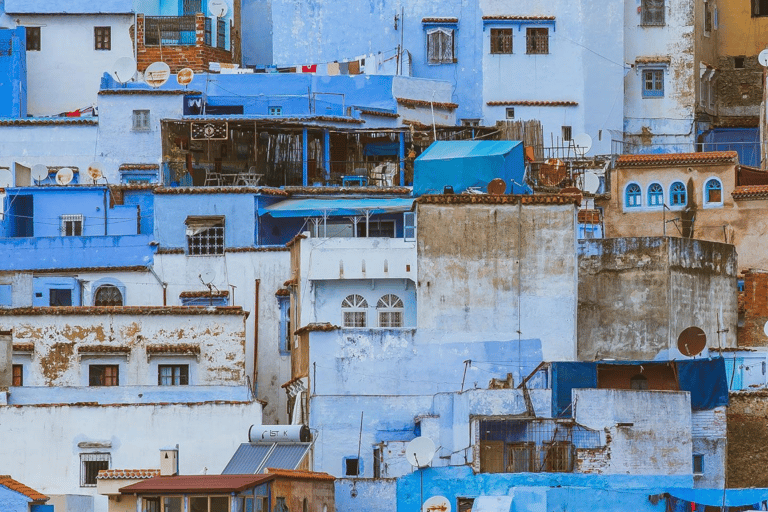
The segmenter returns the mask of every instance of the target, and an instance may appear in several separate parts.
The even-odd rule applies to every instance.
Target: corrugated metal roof
[[[459,158],[482,157],[504,155],[511,151],[523,142],[517,141],[437,141],[428,147],[417,159],[422,161],[435,160],[447,160]]]
[[[410,198],[389,198],[319,199],[290,199],[259,209],[259,215],[268,214],[273,217],[316,217],[323,216],[324,212],[332,216],[343,216],[360,215],[364,210],[375,214],[411,211],[414,199]]]
[[[152,493],[164,494],[169,493],[191,493],[195,492],[206,493],[239,492],[274,478],[274,475],[264,475],[233,474],[229,475],[195,475],[159,476],[121,488],[120,492],[124,494],[137,493],[141,494]]]
[[[303,459],[310,448],[311,443],[242,443],[238,448],[221,475],[253,474],[260,473],[267,467],[279,469],[296,469]]]

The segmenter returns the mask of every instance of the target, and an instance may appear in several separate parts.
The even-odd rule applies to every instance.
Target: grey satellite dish
[[[209,0],[208,4],[208,10],[211,15],[217,18],[223,17],[227,12],[228,8],[226,2],[223,0]]]
[[[764,49],[766,50],[761,51],[758,56],[758,61],[762,66],[767,67],[768,67],[768,49]]]
[[[433,496],[427,499],[423,504],[422,508],[422,512],[451,512],[451,506],[450,502],[446,497],[437,495],[439,496]]]
[[[4,169],[0,169],[0,188],[8,188],[13,186],[13,175],[10,170]]]
[[[211,284],[216,277],[216,272],[210,269],[206,270],[202,271],[199,275],[200,280],[207,286],[207,285]]]
[[[98,162],[95,161],[88,165],[87,173],[92,180],[96,182],[103,177],[103,172],[102,165]]]
[[[147,67],[144,73],[144,81],[149,85],[154,88],[160,87],[166,83],[170,76],[170,68],[166,63],[159,61],[151,64]]]
[[[31,176],[38,184],[44,180],[48,178],[48,167],[42,164],[35,164],[31,169]]]
[[[194,71],[189,68],[184,68],[179,70],[177,74],[176,79],[178,84],[186,86],[191,82],[194,77]]]
[[[586,154],[592,147],[592,140],[591,136],[585,133],[574,136],[571,142],[576,151],[582,155]]]
[[[432,440],[426,437],[421,436],[410,441],[406,447],[406,458],[411,465],[419,468],[428,466],[431,462],[435,454],[435,446]]]
[[[594,173],[590,171],[585,171],[579,179],[580,183],[580,187],[582,191],[592,194],[596,193],[600,186],[600,181],[598,176]]]
[[[114,64],[112,68],[111,74],[115,80],[122,84],[126,83],[132,80],[137,70],[136,61],[130,57],[120,57]]]
[[[55,180],[57,184],[62,185],[68,185],[72,180],[74,176],[74,171],[70,168],[65,168],[60,169],[56,174]]]

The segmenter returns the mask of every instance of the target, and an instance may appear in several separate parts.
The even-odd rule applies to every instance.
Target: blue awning
[[[726,489],[724,494],[723,489],[672,488],[668,492],[669,495],[675,498],[693,503],[704,505],[720,507],[723,503],[723,499],[725,494],[725,506],[732,507],[736,507],[756,505],[764,501],[768,500],[768,489],[762,488]]]
[[[274,218],[301,217],[344,216],[350,216],[363,215],[366,211],[375,214],[406,212],[412,209],[414,198],[378,198],[322,199],[314,198],[312,199],[290,199],[259,209],[259,216],[267,214]]]

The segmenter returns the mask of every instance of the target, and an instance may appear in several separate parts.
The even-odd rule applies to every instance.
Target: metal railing
[[[145,17],[144,42],[145,46],[174,45],[196,45],[196,17],[192,15],[190,16],[149,16]]]
[[[761,153],[765,153],[768,148],[762,147],[765,143],[757,142],[731,142],[723,141],[692,143],[688,142],[658,144],[654,143],[646,145],[614,140],[611,145],[613,154],[652,154],[706,152],[721,151],[736,151],[739,156],[739,164],[755,167],[761,167]]]

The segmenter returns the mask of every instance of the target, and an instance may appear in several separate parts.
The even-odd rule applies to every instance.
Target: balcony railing
[[[145,17],[145,23],[144,44],[147,46],[172,45],[196,45],[196,18],[193,14],[188,16],[149,16]],[[210,24],[210,20],[206,19],[208,27]]]

